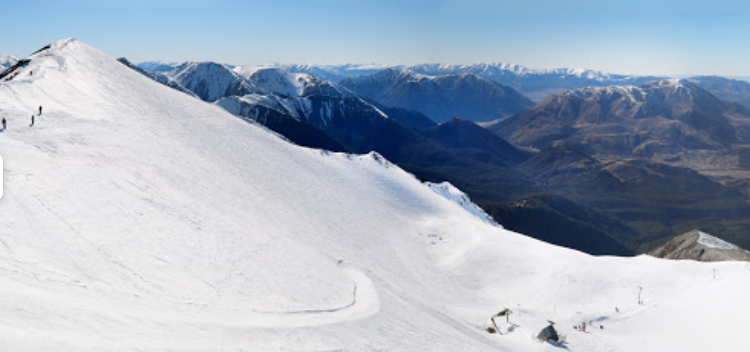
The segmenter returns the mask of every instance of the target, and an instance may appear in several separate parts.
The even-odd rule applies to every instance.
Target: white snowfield
[[[744,263],[704,263],[662,260],[644,256],[633,258],[595,257],[540,242],[485,222],[376,154],[357,156],[334,154],[294,146],[260,127],[240,120],[219,108],[154,82],[92,48],[72,39],[54,43],[50,49],[35,54],[10,82],[0,82],[0,115],[8,120],[8,129],[0,134],[0,154],[4,158],[5,192],[0,204],[0,351],[556,351],[562,349],[533,339],[550,318],[568,338],[567,351],[746,351],[750,343],[745,316],[750,312],[750,271]],[[504,336],[485,332],[488,318],[506,306],[515,312],[510,318],[517,326]],[[585,319],[598,327],[581,334],[571,327]],[[32,128],[28,123],[41,104],[44,110]],[[644,305],[637,305],[638,286],[642,286]]]
[[[437,183],[425,182],[434,192],[462,206],[464,209],[478,218],[492,225],[499,226],[491,216],[489,215],[482,209],[471,201],[469,197],[463,192],[448,182]]]
[[[730,250],[738,249],[739,247],[731,243],[725,241],[721,239],[701,231],[697,232],[699,233],[698,243],[707,247],[712,248]]]

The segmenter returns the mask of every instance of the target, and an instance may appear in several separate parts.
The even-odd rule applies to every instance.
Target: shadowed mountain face
[[[420,112],[437,122],[444,122],[454,117],[461,117],[476,122],[485,122],[503,118],[520,112],[534,105],[531,101],[513,89],[471,74],[428,76],[407,71],[388,69],[372,75],[361,76],[344,80],[341,85],[361,95],[375,100],[386,106],[406,108]]]
[[[742,192],[738,188],[726,186],[712,180],[691,169],[676,167],[635,159],[624,159],[612,162],[599,162],[567,143],[555,142],[527,161],[515,168],[545,186],[548,190],[622,221],[641,234],[633,240],[621,239],[624,243],[632,245],[641,250],[646,250],[662,243],[669,237],[696,227],[710,229],[724,238],[744,246],[750,245],[750,238],[745,235],[750,229],[747,220],[750,216],[750,206]]]
[[[296,144],[303,146],[327,150],[337,152],[350,152],[348,148],[324,131],[289,114],[273,108],[258,104],[251,103],[239,98],[230,97],[218,101],[217,104],[235,115],[247,120],[252,120],[282,135]]]
[[[725,78],[716,76],[696,76],[689,79],[692,83],[693,82],[722,100],[737,102],[744,105],[745,107],[750,108],[750,82]]]
[[[623,87],[585,88],[550,97],[530,110],[490,126],[490,129],[517,145],[541,149],[553,141],[560,140],[574,143],[583,151],[600,159],[611,159],[637,157],[680,165],[705,166],[715,161],[705,155],[711,155],[715,159],[729,154],[733,144],[750,142],[750,111],[739,104],[722,101],[695,84],[685,80],[665,80],[646,83],[638,87],[629,86]]]
[[[424,130],[436,126],[436,123],[424,115],[416,111],[402,108],[384,107],[378,106],[383,112],[391,118],[396,120],[406,125],[410,128],[416,131]]]
[[[530,232],[535,234],[534,238],[570,248],[575,248],[588,253],[598,255],[617,255],[626,256],[635,254],[633,240],[639,237],[638,233],[617,220],[603,215],[591,209],[572,202],[562,197],[549,194],[542,194],[517,200],[508,204],[486,206],[487,210],[491,216],[501,223],[508,229],[522,233]]]
[[[498,157],[510,166],[515,166],[529,159],[533,155],[529,152],[523,151],[517,148],[498,136],[468,120],[457,118],[454,119],[423,131],[423,134],[434,140],[435,140],[448,147],[455,149],[474,149],[486,152]]]

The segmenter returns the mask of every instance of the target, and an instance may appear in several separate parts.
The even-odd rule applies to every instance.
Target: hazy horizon
[[[535,69],[576,68],[621,74],[666,76],[715,75],[734,77],[750,77],[750,48],[742,44],[750,30],[750,4],[732,0],[708,4],[668,0],[660,2],[641,0],[618,2],[533,0],[521,2],[479,0],[457,1],[382,1],[378,2],[331,0],[316,1],[245,1],[223,0],[208,3],[196,1],[141,1],[103,3],[87,0],[63,2],[37,0],[6,4],[0,30],[13,34],[4,38],[0,53],[24,57],[47,43],[72,36],[115,57],[125,57],[134,62],[151,61],[212,61],[243,65],[278,63],[314,64],[375,63],[386,65],[425,63],[467,64],[482,62],[500,62],[516,64]]]

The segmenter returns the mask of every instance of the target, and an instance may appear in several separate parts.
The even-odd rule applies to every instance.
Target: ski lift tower
[[[638,303],[639,305],[642,304],[641,297],[641,293],[643,288],[640,286],[638,286],[639,291],[638,294]]]

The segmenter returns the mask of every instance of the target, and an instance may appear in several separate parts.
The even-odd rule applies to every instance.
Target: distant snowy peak
[[[569,91],[563,93],[564,95],[586,99],[593,97],[600,97],[604,96],[609,97],[618,97],[625,96],[630,97],[634,100],[643,100],[646,94],[644,90],[639,87],[633,86],[607,86],[605,87],[586,87]]]
[[[344,79],[366,74],[371,74],[380,71],[389,67],[388,65],[374,64],[352,64],[330,65],[295,64],[280,64],[278,65],[269,65],[281,68],[289,72],[296,73],[305,73],[313,75],[324,80],[336,83]]]
[[[229,67],[225,65],[212,62],[188,62],[180,65],[173,70],[167,73],[168,76],[181,85],[193,92],[202,99],[209,102],[212,102],[227,96],[236,95],[243,95],[258,92],[255,88],[244,79],[237,74]]]
[[[17,63],[18,59],[12,56],[6,55],[0,55],[0,71],[2,71],[12,66]]]
[[[357,64],[325,65],[293,64],[275,65],[291,72],[300,72],[318,75],[333,75],[344,78],[349,78],[364,74],[369,74],[387,69],[408,70],[418,73],[434,76],[449,74],[473,73],[488,79],[499,79],[503,77],[534,76],[551,76],[572,77],[600,82],[604,82],[633,79],[639,76],[612,74],[594,70],[578,68],[532,69],[518,64],[498,62],[490,63],[458,64],[426,63],[407,65]]]
[[[403,68],[416,72],[434,75],[469,73],[473,73],[486,78],[497,78],[505,76],[550,76],[548,75],[560,76],[560,78],[573,77],[600,82],[622,80],[626,80],[637,76],[611,74],[600,71],[577,68],[531,69],[521,65],[508,63],[477,63],[475,64],[422,64],[407,66],[403,66]]]
[[[587,99],[594,98],[598,99],[603,97],[614,98],[620,98],[625,97],[635,101],[643,101],[649,98],[670,96],[674,98],[679,97],[690,99],[699,96],[708,96],[707,92],[695,84],[688,80],[680,79],[664,79],[644,83],[639,86],[625,85],[606,86],[604,87],[591,86],[568,91],[564,92],[563,95]]]
[[[521,65],[502,63],[487,63],[465,64],[434,64],[419,64],[408,66],[404,66],[405,69],[411,70],[417,72],[429,72],[445,74],[452,74],[472,72],[474,73],[481,72],[491,73],[492,72],[511,72],[517,74],[522,74],[533,71]]]
[[[279,68],[263,67],[238,67],[233,70],[245,79],[257,89],[264,94],[272,94],[290,97],[300,97],[315,94],[337,96],[352,96],[353,94],[329,82],[320,79],[312,75],[304,73],[292,73]]]
[[[144,70],[154,72],[167,72],[171,71],[175,68],[181,64],[177,62],[153,61],[147,61],[143,62],[137,64],[136,66]]]
[[[306,88],[313,85],[320,84],[320,80],[310,75],[302,73],[290,73],[277,68],[261,68],[253,72],[249,75],[243,77],[249,81],[255,86],[261,89],[267,94],[275,94],[287,96],[301,96]],[[242,72],[235,69],[235,72]]]

